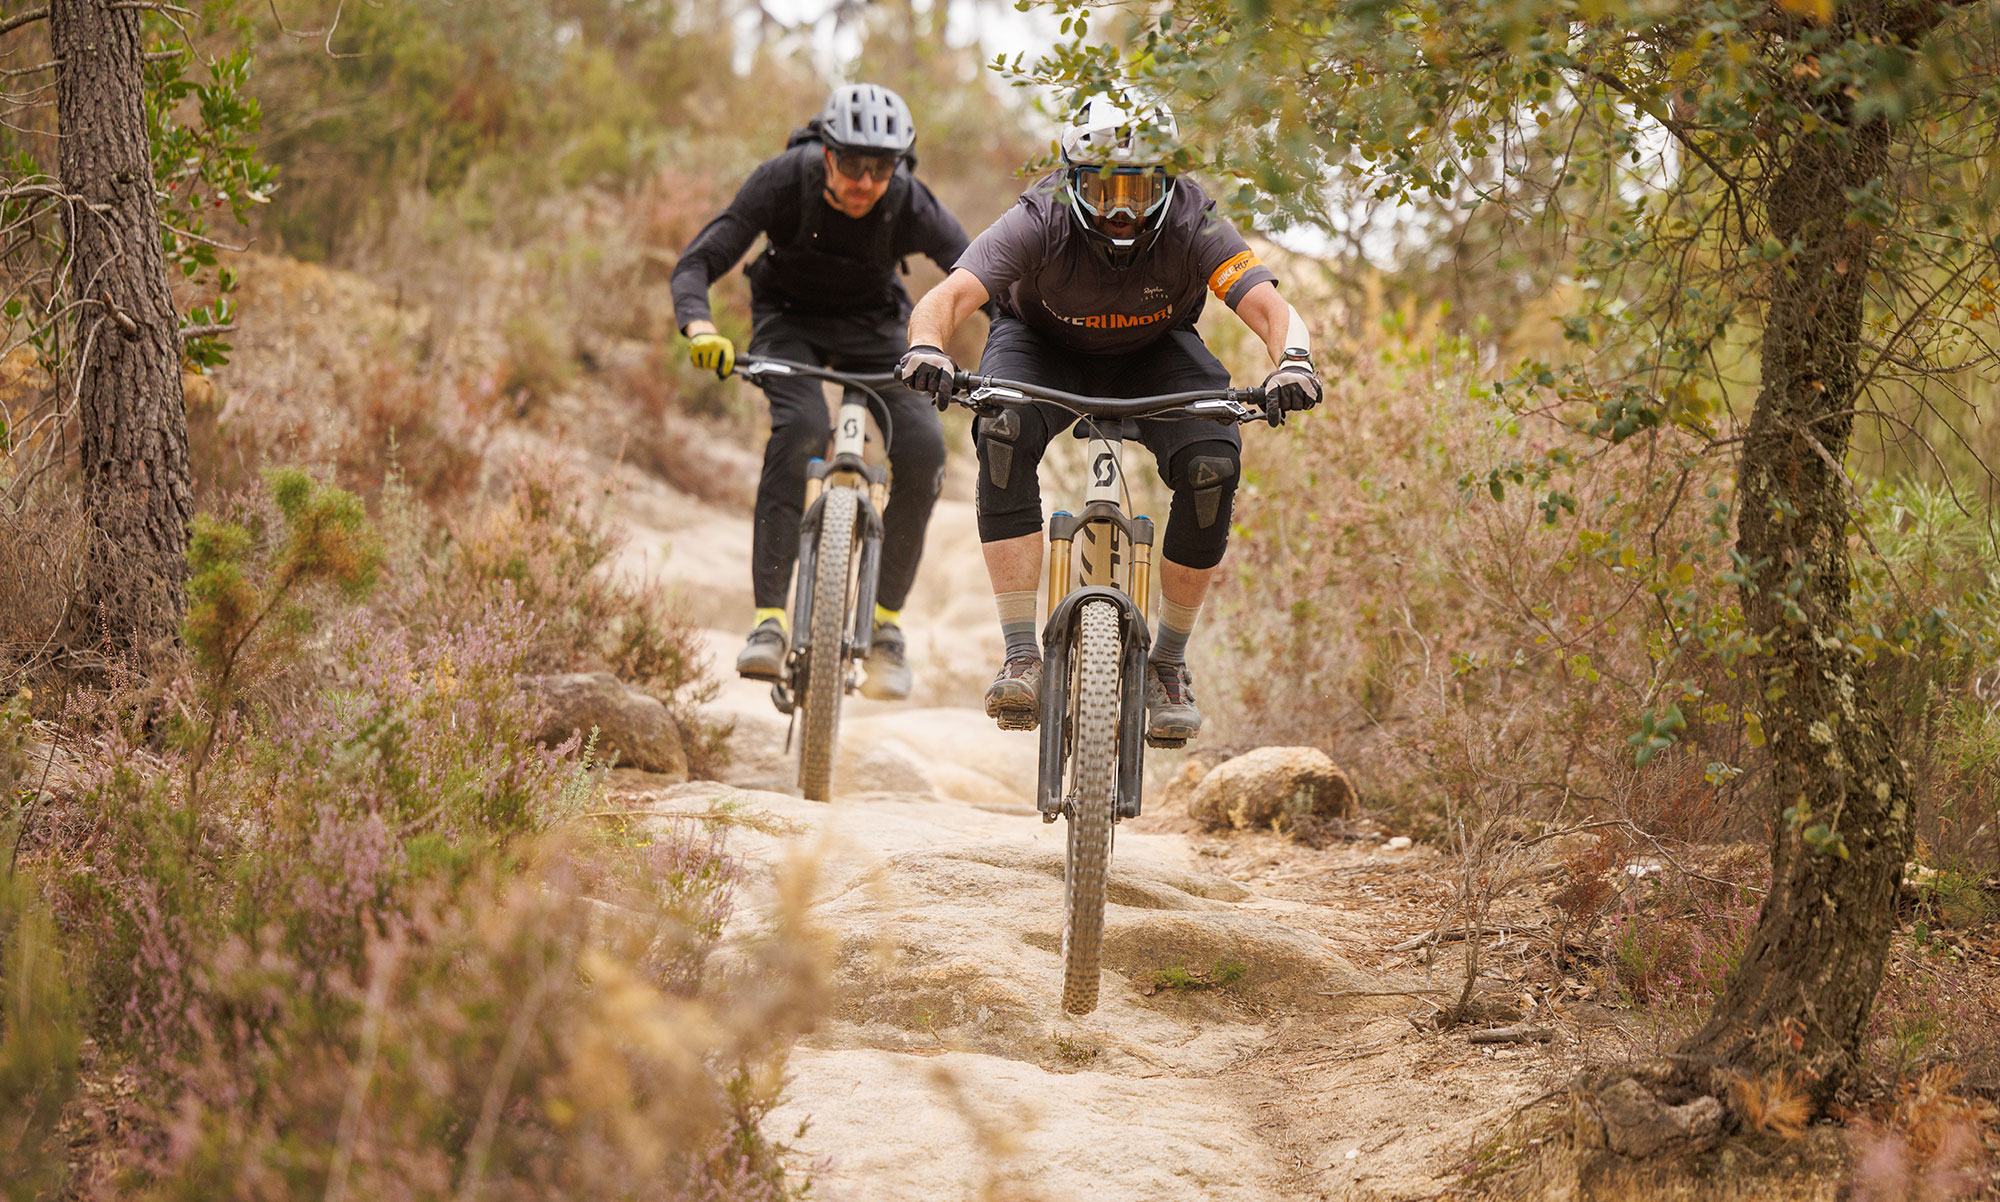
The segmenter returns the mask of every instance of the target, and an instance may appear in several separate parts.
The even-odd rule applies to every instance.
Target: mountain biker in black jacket
[[[1173,116],[1162,106],[1137,107],[1100,93],[1085,99],[1060,135],[1065,167],[1032,185],[1012,208],[975,240],[950,276],[915,307],[897,376],[916,389],[949,398],[956,364],[940,349],[966,315],[991,299],[999,311],[987,338],[979,373],[1086,395],[1124,397],[1228,387],[1230,376],[1193,329],[1208,291],[1225,304],[1264,342],[1276,369],[1263,382],[1274,403],[1287,410],[1311,408],[1322,400],[1304,322],[1277,293],[1275,279],[1192,180],[1169,172],[1179,139]],[[1185,648],[1226,545],[1239,469],[1240,436],[1234,426],[1141,419],[1137,429],[1173,494],[1161,548],[1161,608],[1145,681],[1148,740],[1174,746],[1194,736],[1202,725],[1185,662]],[[1006,641],[1006,660],[986,695],[987,712],[1006,729],[1031,729],[1038,723],[1041,658],[1035,633],[1036,595],[1043,554],[1038,468],[1048,441],[1076,419],[1068,411],[1042,402],[982,418],[977,425],[979,531]]]
[[[874,84],[836,87],[818,118],[793,135],[785,151],[755,168],[726,209],[703,228],[682,252],[671,279],[676,317],[695,365],[726,377],[734,366],[735,348],[712,322],[707,290],[735,266],[761,233],[768,239],[764,251],[746,269],[753,303],[749,356],[783,358],[851,372],[889,372],[905,348],[904,324],[912,305],[896,272],[904,257],[920,252],[949,273],[969,241],[960,223],[912,173],[915,131],[908,106],[896,93]],[[786,653],[785,606],[798,541],[809,460],[826,453],[831,431],[819,382],[779,377],[763,383],[773,421],[756,500],[752,552],[756,624],[736,664],[740,675],[759,680],[780,680]],[[909,696],[911,675],[897,618],[915,578],[926,527],[943,479],[945,450],[937,413],[924,397],[894,385],[882,389],[894,428],[888,456],[894,479],[886,511],[875,630],[862,693],[880,700]]]

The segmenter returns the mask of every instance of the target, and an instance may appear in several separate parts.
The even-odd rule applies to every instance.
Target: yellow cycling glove
[[[734,349],[731,340],[721,334],[712,332],[695,335],[690,340],[690,360],[695,367],[714,371],[718,378],[727,378],[734,369]]]

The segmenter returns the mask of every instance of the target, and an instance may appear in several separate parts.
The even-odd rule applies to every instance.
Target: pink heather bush
[[[210,607],[211,645],[242,632],[245,659],[211,657],[148,701],[179,749],[163,755],[131,736],[100,735],[96,775],[30,845],[81,978],[102,1061],[93,1071],[133,1082],[85,1107],[94,1138],[88,1171],[68,1186],[80,1198],[408,1199],[593,1197],[766,1201],[790,1196],[778,1155],[758,1127],[777,1100],[786,1048],[817,1016],[818,953],[781,914],[779,935],[744,950],[722,971],[709,964],[741,876],[718,831],[698,824],[565,822],[601,798],[585,747],[538,747],[539,703],[523,677],[550,661],[546,594],[537,609],[509,578],[491,576],[452,607],[405,626],[391,604],[366,608],[305,578],[288,596],[284,625],[266,643],[249,605]],[[251,537],[210,540],[210,569],[255,591],[276,577],[258,554],[284,554]],[[387,589],[404,597],[437,595],[441,579],[399,580],[392,535]],[[228,662],[258,664],[248,693],[216,684]],[[195,808],[184,754],[206,755]],[[448,559],[403,560],[425,573],[452,573]],[[12,1045],[0,1043],[0,1091],[7,1087]]]

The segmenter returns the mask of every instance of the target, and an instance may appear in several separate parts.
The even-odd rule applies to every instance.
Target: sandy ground
[[[1146,816],[1117,832],[1101,1008],[1080,1020],[1059,1012],[1062,827],[1042,824],[1032,807],[1033,736],[999,732],[976,708],[1000,647],[967,502],[943,501],[932,524],[922,578],[904,616],[920,684],[910,704],[848,701],[833,803],[795,798],[784,724],[761,687],[730,679],[716,705],[737,720],[736,761],[725,784],[693,783],[635,801],[678,811],[722,802],[785,820],[782,836],[732,826],[732,847],[752,864],[764,887],[805,855],[816,871],[814,914],[838,947],[831,1021],[795,1051],[788,1099],[770,1129],[792,1139],[820,1197],[866,1202],[966,1199],[1409,1199],[1433,1196],[1454,1181],[1494,1123],[1566,1079],[1593,1033],[1573,1021],[1551,1046],[1484,1048],[1413,1026],[1423,993],[1451,983],[1455,957],[1440,959],[1437,977],[1392,946],[1435,922],[1450,868],[1421,850],[1392,852],[1373,839],[1315,851],[1273,836],[1204,836],[1156,800],[1174,757],[1156,756]],[[749,516],[695,505],[642,482],[622,502],[632,536],[625,567],[675,580],[719,667],[727,669],[747,625]],[[1200,972],[1233,959],[1248,969],[1230,988],[1185,992],[1152,988],[1155,973],[1178,967]]]

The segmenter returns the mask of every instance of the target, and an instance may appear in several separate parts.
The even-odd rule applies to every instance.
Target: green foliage
[[[0,1190],[10,1202],[23,1202],[55,1195],[65,1177],[66,1155],[57,1124],[77,1086],[81,1039],[79,1006],[67,974],[62,937],[31,881],[9,862],[0,862],[0,1113],[8,1116],[0,1131]],[[9,822],[0,834],[14,835]]]
[[[297,597],[325,585],[350,598],[362,596],[373,586],[382,554],[358,499],[346,491],[320,486],[299,469],[274,469],[266,478],[283,527],[275,547],[262,547],[263,522],[254,516],[240,522],[198,517],[194,524],[189,553],[189,607],[183,635],[219,699],[224,699],[245,647],[269,621],[282,639],[296,639],[309,631],[313,614]],[[290,644],[269,646],[267,654],[283,654]]]
[[[1248,966],[1244,961],[1226,960],[1216,962],[1212,969],[1189,971],[1184,963],[1153,972],[1150,983],[1155,989],[1186,993],[1225,988],[1241,981],[1248,974]]]
[[[236,277],[228,268],[218,268],[210,215],[224,209],[240,224],[247,220],[253,207],[268,203],[276,187],[276,170],[262,160],[255,142],[263,121],[259,102],[249,94],[252,54],[246,44],[209,61],[206,83],[188,77],[185,72],[193,55],[179,31],[168,25],[155,49],[161,57],[147,65],[146,111],[148,139],[161,203],[162,242],[169,268],[185,278],[213,271],[215,299],[193,307],[182,323],[184,328],[228,325],[234,321]],[[187,338],[183,353],[195,366],[212,367],[226,363],[230,346],[218,333]]]
[[[187,805],[198,810],[201,778],[222,722],[247,676],[290,655],[315,624],[314,598],[326,589],[350,600],[365,594],[374,584],[382,553],[358,499],[349,492],[320,486],[301,470],[286,467],[268,472],[265,478],[282,527],[274,547],[264,547],[265,522],[260,514],[239,523],[200,516],[193,522],[189,551],[188,607],[182,634],[201,673],[200,690],[204,713],[191,732],[193,754],[188,763]]]
[[[246,29],[236,21],[233,0],[192,13],[142,13],[144,121],[161,226],[159,235],[173,283],[188,282],[176,297],[188,310],[181,320],[184,360],[198,368],[221,366],[232,348],[223,336],[235,317],[235,277],[217,261],[218,218],[237,229],[276,189],[275,171],[258,154],[262,109],[250,92],[253,60]],[[32,346],[40,363],[51,371],[65,365],[84,342],[73,327],[75,284],[64,278],[67,264],[62,202],[53,179],[54,88],[34,79],[50,58],[46,29],[33,25],[9,35],[10,52],[32,81],[0,102],[0,189],[24,187],[0,203],[0,244],[7,262],[0,272],[0,347]]]
[[[1094,1062],[1101,1052],[1101,1047],[1094,1042],[1075,1038],[1061,1034],[1056,1034],[1053,1041],[1054,1049],[1058,1058],[1064,1063],[1076,1068],[1085,1067]]]

